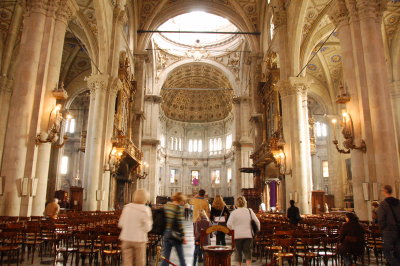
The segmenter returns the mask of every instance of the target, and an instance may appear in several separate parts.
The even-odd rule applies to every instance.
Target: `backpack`
[[[163,235],[165,230],[166,224],[166,219],[165,215],[164,208],[161,208],[153,210],[153,224],[152,229],[150,232],[151,234],[162,235]]]

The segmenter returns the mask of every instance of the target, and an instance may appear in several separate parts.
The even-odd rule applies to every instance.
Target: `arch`
[[[111,59],[108,55],[110,54],[109,50],[111,41],[110,40],[110,35],[112,31],[112,25],[109,25],[115,22],[112,13],[107,15],[106,11],[110,8],[107,7],[110,5],[103,0],[93,1],[97,26],[98,51],[98,55],[102,57],[97,58],[98,66],[99,70],[103,72],[103,73],[107,73],[109,61]]]
[[[292,36],[291,43],[288,45],[291,45],[290,49],[291,53],[289,56],[291,64],[290,71],[292,76],[296,76],[300,70],[302,66],[300,64],[300,48],[301,44],[304,21],[306,13],[306,10],[310,0],[303,1],[292,1],[289,11],[287,25],[288,23],[288,36]],[[293,19],[289,21],[292,16]]]
[[[331,114],[335,113],[335,109],[333,105],[332,106],[331,98],[325,86],[318,81],[319,80],[314,79],[314,82],[310,85],[308,93],[311,96],[321,104],[324,108],[327,114]]]
[[[240,31],[252,32],[254,29],[249,21],[243,19],[244,13],[242,16],[235,12],[236,10],[229,9],[225,6],[217,3],[207,2],[198,2],[187,1],[183,2],[179,2],[168,7],[164,9],[159,13],[157,15],[153,20],[150,20],[145,24],[144,29],[152,30],[156,29],[165,22],[169,19],[177,16],[183,14],[187,13],[191,11],[200,9],[205,12],[209,13],[229,19]],[[146,49],[151,39],[152,33],[144,33],[138,40],[138,52],[143,51]],[[245,37],[251,47],[251,51],[255,52],[259,52],[259,43],[258,38],[253,35],[246,35]]]
[[[169,73],[176,68],[183,65],[198,62],[193,59],[184,59],[168,66],[161,74],[155,87],[155,89],[154,94],[159,95],[163,85],[167,78]],[[215,61],[208,59],[204,59],[200,62],[202,63],[209,64],[219,69],[225,74],[229,81],[236,95],[240,95],[240,90],[235,77],[233,73],[225,66]]]

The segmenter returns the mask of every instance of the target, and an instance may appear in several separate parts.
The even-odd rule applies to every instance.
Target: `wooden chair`
[[[292,238],[284,238],[280,239],[276,239],[276,245],[281,247],[281,251],[278,252],[273,254],[274,260],[275,263],[278,260],[282,260],[282,264],[284,259],[288,260],[289,265],[293,265],[293,261],[295,257],[295,250],[294,246],[296,242],[296,239]]]
[[[234,251],[235,244],[234,239],[234,230],[231,230],[227,227],[220,225],[215,225],[201,231],[200,242],[200,248],[202,249],[204,256],[204,266],[224,265],[229,266],[231,265],[231,256]],[[205,241],[209,234],[217,231],[225,233],[227,235],[231,236],[232,242],[232,246],[204,246]]]
[[[75,242],[74,246],[77,250],[76,265],[79,265],[79,254],[82,261],[82,265],[85,265],[85,260],[87,256],[89,259],[89,265],[92,265],[93,259],[96,265],[97,265],[99,249],[96,248],[95,245],[97,239],[97,235],[94,235],[87,232],[83,233],[76,233],[75,236]]]
[[[25,246],[28,250],[28,257],[27,255],[28,259],[31,252],[32,254],[31,263],[33,264],[35,252],[37,247],[39,247],[39,253],[42,261],[43,257],[42,256],[43,241],[41,239],[41,230],[39,226],[30,226],[32,227],[27,227],[24,231],[23,229],[24,234],[24,238],[22,242],[23,246],[23,254],[25,251]]]
[[[120,245],[119,237],[114,235],[109,236],[103,235],[104,236],[100,236],[101,245],[100,254],[102,262],[102,265],[119,265],[121,256],[121,252]]]
[[[302,237],[301,242],[304,248],[300,252],[296,251],[295,253],[296,261],[297,261],[299,257],[303,259],[303,265],[309,265],[310,261],[313,260],[315,261],[317,259],[320,245],[320,239],[316,238],[303,238]]]
[[[19,265],[19,261],[20,245],[16,242],[18,242],[18,233],[16,232],[1,232],[0,235],[0,245],[1,243],[0,250],[0,265],[3,265],[3,259],[4,255],[7,255],[8,259],[8,266],[12,260],[16,261],[17,265]]]

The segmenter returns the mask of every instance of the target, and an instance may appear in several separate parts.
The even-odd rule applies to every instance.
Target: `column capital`
[[[336,27],[337,26],[338,27],[349,22],[349,12],[346,6],[345,0],[337,0],[337,2],[336,0],[329,11],[328,11],[330,19],[332,20]]]
[[[289,77],[289,79],[287,80],[280,80],[276,85],[277,88],[282,97],[284,97],[294,95],[307,96],[307,92],[309,88],[310,82],[307,78],[301,77]]]
[[[145,101],[156,103],[159,104],[157,103],[161,103],[162,99],[161,96],[157,95],[153,95],[155,94],[151,95],[145,95],[144,98]]]
[[[87,81],[88,85],[89,88],[91,93],[96,92],[94,91],[102,90],[106,91],[108,87],[109,83],[109,75],[103,74],[94,74],[90,76],[85,78],[85,81]]]
[[[369,19],[375,19],[376,22],[381,23],[382,16],[384,11],[386,10],[388,1],[384,0],[357,0],[356,7],[358,12],[358,16],[360,20]],[[355,2],[356,0],[351,0]]]
[[[275,27],[277,27],[281,25],[285,25],[287,22],[287,12],[285,7],[283,1],[276,1],[273,5],[273,23]]]
[[[61,0],[60,3],[60,4],[56,12],[56,19],[57,19],[65,23],[65,24],[69,24],[68,23],[72,17],[74,17],[76,13],[79,9],[79,7],[75,1],[73,0]]]

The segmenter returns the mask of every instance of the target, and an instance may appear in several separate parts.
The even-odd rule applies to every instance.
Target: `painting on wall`
[[[197,170],[192,170],[191,173],[191,182],[193,186],[198,186],[199,184],[199,171]]]

